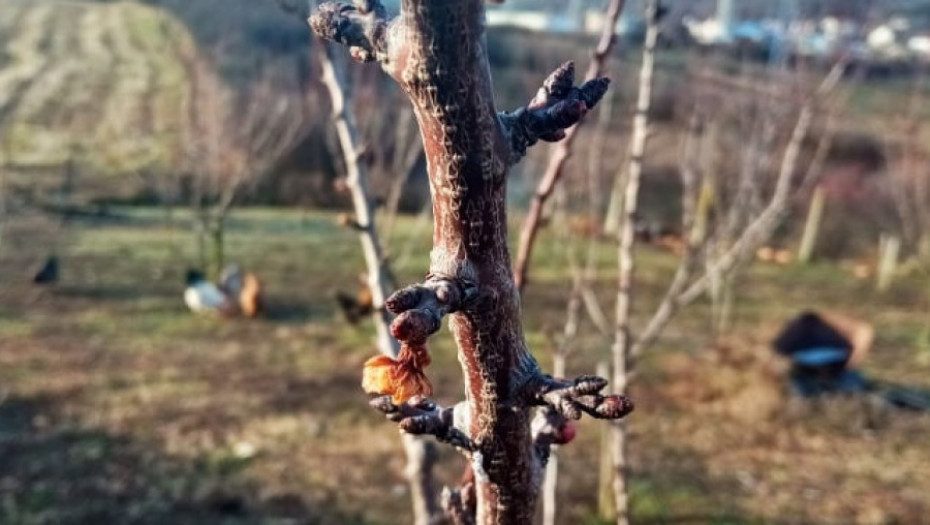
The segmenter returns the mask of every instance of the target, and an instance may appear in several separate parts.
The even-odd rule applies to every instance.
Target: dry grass
[[[269,285],[271,319],[239,323],[191,317],[180,300],[183,271],[194,258],[192,237],[159,223],[159,212],[135,212],[121,225],[77,226],[69,232],[60,285],[48,291],[25,285],[23,271],[37,255],[5,250],[0,259],[0,523],[407,523],[408,508],[396,431],[367,409],[358,382],[362,362],[373,353],[370,327],[352,328],[339,319],[329,295],[333,288],[353,289],[362,264],[354,234],[335,226],[332,216],[251,210],[237,214],[230,233],[230,256],[260,274]],[[780,364],[772,360],[766,344],[782,320],[799,307],[832,306],[874,319],[881,337],[867,372],[886,380],[927,386],[928,365],[912,347],[926,308],[918,282],[901,283],[889,296],[874,297],[868,285],[842,277],[834,266],[803,269],[760,267],[741,284],[735,333],[712,347],[707,344],[704,305],[688,311],[644,362],[634,393],[639,408],[632,418],[636,513],[642,522],[919,522],[930,510],[930,452],[924,445],[930,422],[926,416],[888,412],[857,400],[834,400],[812,407],[794,403],[784,394]],[[535,282],[526,301],[528,339],[543,363],[548,361],[548,334],[560,328],[568,280],[560,246],[543,236]],[[595,522],[598,423],[585,421],[577,443],[563,449],[562,523]],[[446,402],[460,397],[458,368],[447,337],[439,337],[430,374]],[[403,221],[393,244],[413,247],[398,271],[404,283],[422,276],[430,233],[418,231]],[[643,313],[659,291],[672,262],[666,255],[644,251]],[[584,373],[607,354],[607,345],[587,325],[570,370]],[[612,246],[603,245],[600,255],[605,306],[611,295]],[[462,462],[447,450],[439,473],[447,483],[457,478]]]

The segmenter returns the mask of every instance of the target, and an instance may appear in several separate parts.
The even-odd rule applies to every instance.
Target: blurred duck
[[[52,284],[57,282],[59,278],[59,261],[57,257],[53,255],[48,257],[38,271],[34,274],[32,279],[34,284],[42,285],[47,284]]]
[[[243,277],[240,267],[236,264],[230,264],[225,267],[220,274],[219,285],[220,290],[224,292],[229,297],[235,298],[240,296],[243,286]]]
[[[252,318],[262,313],[263,309],[262,285],[256,274],[249,272],[244,275],[238,265],[230,264],[221,273],[219,285],[219,289],[229,298],[238,305],[239,310],[244,316]]]
[[[242,280],[239,294],[238,292],[239,307],[243,315],[247,317],[253,318],[264,312],[264,303],[261,283],[257,276],[253,273],[247,273]]]
[[[234,315],[237,305],[216,285],[206,280],[202,272],[192,269],[186,273],[186,287],[184,295],[185,303],[192,312],[199,313],[208,313],[213,312],[225,316]]]

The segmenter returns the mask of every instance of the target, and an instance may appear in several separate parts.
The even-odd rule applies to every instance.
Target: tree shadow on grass
[[[363,523],[362,519],[331,508],[313,508],[298,494],[284,494],[260,498],[253,482],[240,475],[248,460],[207,458],[192,460],[171,457],[155,446],[98,430],[82,428],[55,422],[56,399],[11,396],[0,401],[0,523],[91,523],[95,524],[160,523],[183,524],[192,523]]]

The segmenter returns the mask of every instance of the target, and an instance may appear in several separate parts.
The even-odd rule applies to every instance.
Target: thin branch
[[[742,234],[720,258],[712,264],[711,270],[687,289],[679,298],[679,303],[688,304],[705,292],[709,283],[708,273],[724,274],[729,272],[742,260],[768,238],[782,220],[788,201],[793,176],[796,170],[801,148],[810,128],[813,118],[816,104],[834,90],[846,66],[846,61],[840,61],[833,68],[818,88],[815,94],[800,111],[789,142],[782,157],[782,161],[774,192],[767,206],[745,230]]]
[[[661,10],[658,0],[648,0],[645,15],[647,23],[639,81],[639,87],[630,146],[630,161],[625,181],[622,221],[620,227],[620,240],[618,248],[618,280],[613,351],[613,388],[620,393],[627,393],[635,365],[632,350],[633,340],[631,326],[635,264],[634,252],[636,240],[635,226],[645,154],[650,135],[649,117],[652,101],[656,47],[658,41]],[[621,423],[611,426],[611,448],[613,453],[614,487],[618,525],[629,523],[629,491],[628,486],[629,460],[627,456],[628,437],[625,425]]]
[[[368,186],[368,176],[366,168],[358,159],[358,134],[353,117],[347,106],[346,84],[332,57],[332,51],[329,44],[324,43],[320,54],[323,73],[323,82],[329,92],[334,118],[334,122],[345,162],[347,174],[346,185],[351,194],[355,214],[354,225],[358,232],[367,269],[368,285],[372,293],[374,315],[379,349],[385,356],[396,357],[400,350],[399,344],[391,338],[388,329],[392,318],[383,307],[390,290],[389,273],[384,264],[384,253],[375,225],[375,213]]]
[[[526,390],[532,393],[531,404],[550,407],[563,416],[572,420],[580,419],[583,412],[597,419],[619,419],[634,411],[634,405],[630,399],[621,395],[603,395],[599,393],[607,386],[608,381],[602,377],[584,375],[570,381],[553,378],[547,375],[539,376]]]
[[[680,169],[682,185],[682,233],[685,241],[683,254],[675,274],[657,309],[645,328],[634,341],[631,351],[634,356],[639,355],[655,341],[670,320],[678,306],[677,299],[693,274],[700,250],[706,243],[706,236],[698,232],[694,231],[698,197],[696,187],[701,154],[700,147],[702,141],[703,123],[699,114],[696,110],[691,118],[688,135],[686,139],[683,156],[684,160]]]
[[[380,396],[371,400],[369,405],[385,414],[388,420],[397,423],[401,430],[412,435],[431,435],[441,442],[449,444],[467,454],[477,450],[477,446],[468,436],[465,430],[456,427],[456,411],[467,411],[467,407],[463,403],[454,407],[444,408],[428,398],[416,396],[398,405],[393,403],[391,396]]]
[[[580,289],[581,297],[589,318],[595,326],[600,334],[609,340],[612,334],[612,329],[606,314],[589,282],[586,281],[581,284]]]
[[[523,292],[527,281],[530,261],[536,237],[541,226],[542,212],[555,186],[562,177],[565,165],[572,152],[572,145],[578,129],[583,119],[579,119],[579,123],[565,130],[564,139],[551,150],[546,170],[536,189],[528,214],[521,230],[520,239],[514,265],[514,278],[518,291]],[[607,60],[616,42],[615,31],[619,17],[624,5],[624,0],[609,0],[598,44],[594,51],[585,76],[586,81],[601,77],[606,68]]]
[[[347,171],[346,184],[351,193],[356,219],[350,219],[359,235],[367,271],[368,287],[372,295],[372,315],[376,327],[378,347],[384,359],[392,360],[400,357],[401,345],[390,334],[391,315],[383,305],[391,289],[391,274],[386,261],[376,226],[374,206],[368,188],[368,174],[366,168],[359,160],[358,135],[352,113],[347,106],[347,87],[333,58],[329,43],[322,43],[320,55],[323,72],[323,82],[330,95],[334,120]],[[439,522],[442,518],[437,502],[435,485],[432,471],[435,455],[434,447],[423,439],[407,437],[402,441],[407,460],[407,480],[410,486],[415,525],[429,525]]]

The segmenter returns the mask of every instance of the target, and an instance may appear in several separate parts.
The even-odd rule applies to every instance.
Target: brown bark
[[[582,412],[601,418],[620,418],[633,408],[626,398],[599,395],[607,381],[584,377],[572,382],[559,381],[542,373],[527,347],[523,336],[519,300],[510,267],[506,217],[506,176],[508,170],[536,140],[557,141],[605,92],[607,79],[597,79],[574,89],[572,68],[566,64],[551,75],[537,95],[525,108],[498,116],[494,108],[485,44],[483,3],[479,0],[403,0],[400,17],[389,21],[377,0],[357,1],[355,6],[324,4],[309,22],[318,35],[348,44],[353,56],[361,60],[377,60],[400,85],[413,103],[427,155],[434,216],[434,230],[429,277],[425,284],[402,290],[387,302],[397,316],[391,331],[405,345],[423,347],[428,336],[438,330],[442,316],[449,314],[465,382],[467,405],[452,412],[464,411],[460,432],[466,432],[470,446],[464,447],[470,457],[476,484],[476,523],[485,524],[532,522],[544,456],[537,453],[529,426],[532,406],[549,405],[567,417],[578,418]],[[405,431],[448,437],[454,417],[442,417],[430,408],[405,415],[403,405],[424,403],[416,397],[393,409],[389,399],[380,398],[381,408],[391,410]]]

